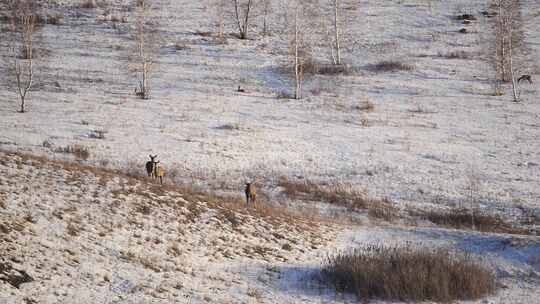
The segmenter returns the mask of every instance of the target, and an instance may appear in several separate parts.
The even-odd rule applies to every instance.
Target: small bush
[[[348,66],[343,64],[339,65],[329,64],[322,64],[316,66],[316,70],[313,71],[314,74],[323,75],[349,75],[353,73],[354,69]]]
[[[440,57],[450,59],[468,59],[470,58],[470,54],[468,52],[464,51],[460,50],[462,51],[452,51],[445,53],[439,52],[438,55]]]
[[[354,109],[357,110],[364,112],[371,112],[373,111],[375,107],[373,103],[368,99],[364,99],[366,100],[362,100],[358,105],[354,106]]]
[[[47,24],[56,25],[61,25],[64,17],[63,14],[58,12],[58,13],[49,14],[48,13],[46,22]]]
[[[81,8],[91,9],[92,8],[96,8],[97,6],[96,0],[84,0],[80,5]]]
[[[403,71],[410,71],[414,70],[415,67],[412,65],[403,63],[398,61],[391,60],[389,61],[382,61],[374,65],[373,65],[372,69],[377,72],[384,72]]]
[[[76,158],[84,160],[88,159],[90,155],[90,153],[87,147],[82,146],[78,145],[68,145],[70,146],[63,147],[59,147],[55,149],[55,152],[60,153],[73,154]]]
[[[323,277],[339,291],[353,293],[359,297],[376,298],[387,300],[410,301],[426,301],[449,302],[457,300],[477,299],[494,292],[496,285],[495,274],[483,266],[468,253],[455,253],[445,249],[432,250],[425,248],[415,248],[411,246],[397,246],[389,247],[381,245],[366,245],[350,252],[338,254],[329,258],[327,264],[323,269]]]
[[[227,123],[229,124],[224,124],[217,127],[216,128],[216,129],[223,130],[230,130],[228,131],[236,130],[240,130],[240,126],[238,124],[234,123],[235,124]]]

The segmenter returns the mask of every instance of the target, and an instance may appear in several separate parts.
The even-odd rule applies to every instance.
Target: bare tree
[[[335,57],[333,57],[334,61],[334,64],[339,65],[341,65],[341,51],[340,30],[341,32],[340,25],[340,0],[333,0],[334,12],[334,34],[335,38],[334,39]]]
[[[495,65],[497,73],[497,83],[502,82],[511,82],[512,85],[513,99],[516,103],[520,99],[516,77],[516,71],[518,67],[517,58],[523,45],[523,36],[520,30],[522,24],[521,20],[520,5],[519,0],[494,0],[493,5],[497,11],[497,17],[494,25],[495,35]]]
[[[310,37],[311,32],[308,20],[314,18],[312,8],[310,5],[314,3],[310,1],[305,1],[295,0],[286,5],[285,10],[286,14],[292,14],[292,16],[284,18],[286,20],[290,20],[291,24],[288,25],[289,29],[289,52],[294,73],[294,99],[302,99],[302,83],[304,79],[304,73],[307,65],[312,62],[312,53]]]
[[[301,61],[300,54],[301,40],[301,36],[299,24],[299,5],[297,2],[295,6],[294,25],[294,38],[293,42],[294,54],[294,64],[295,86],[295,99],[301,99],[301,83],[303,76],[302,66]]]
[[[270,14],[272,10],[272,1],[270,0],[261,0],[262,2],[262,6],[263,26],[263,35],[265,35],[265,36],[269,33],[268,20]]]
[[[24,113],[28,94],[31,90],[34,83],[35,55],[35,48],[36,22],[38,7],[36,0],[16,0],[7,2],[10,15],[10,40],[11,60],[12,60],[10,69],[15,79],[16,89],[20,99],[20,107],[19,112]]]
[[[137,8],[135,12],[135,23],[133,29],[134,33],[133,37],[136,45],[134,54],[131,59],[134,64],[133,68],[137,75],[139,84],[135,91],[136,95],[143,99],[149,99],[151,94],[151,87],[150,80],[151,80],[159,52],[160,42],[160,38],[158,22],[152,17],[152,8],[150,0],[136,0]]]
[[[250,15],[252,8],[253,4],[253,0],[232,0],[234,4],[234,14],[237,26],[238,26],[239,34],[240,39],[247,39],[248,35],[249,26],[250,20]]]

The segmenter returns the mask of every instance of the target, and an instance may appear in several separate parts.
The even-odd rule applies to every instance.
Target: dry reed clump
[[[76,158],[84,160],[87,160],[90,156],[90,152],[88,148],[80,145],[68,145],[70,146],[60,147],[57,148],[53,151],[59,153],[73,154]]]
[[[339,206],[345,207],[351,211],[355,211],[368,210],[368,215],[371,217],[388,221],[394,220],[398,215],[398,210],[391,201],[387,199],[377,200],[368,198],[363,192],[355,189],[350,185],[339,183],[332,183],[329,185],[321,185],[308,180],[291,180],[286,177],[281,177],[278,181],[278,186],[283,188],[283,193],[290,199],[295,199],[307,201],[320,201]]]
[[[372,66],[372,70],[376,71],[377,72],[384,72],[403,71],[412,71],[416,68],[412,65],[408,64],[398,61],[393,60],[390,60],[386,61],[382,61]]]
[[[530,234],[529,230],[515,227],[509,223],[505,222],[501,217],[497,215],[480,212],[476,209],[472,214],[470,209],[459,208],[461,209],[453,209],[446,211],[432,210],[420,215],[421,216],[435,224],[442,226],[459,229],[473,229],[483,232],[505,233],[514,234]]]
[[[349,252],[343,252],[329,258],[322,272],[324,281],[335,287],[338,291],[352,293],[362,298],[378,298],[386,300],[409,301],[426,301],[449,302],[460,300],[478,299],[494,292],[496,287],[495,274],[484,266],[468,253],[458,252],[452,252],[447,249],[441,249],[415,248],[409,245],[402,246],[366,245]]]

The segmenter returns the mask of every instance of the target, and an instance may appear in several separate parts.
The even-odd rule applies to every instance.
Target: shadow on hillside
[[[511,276],[515,273],[527,273],[540,280],[540,238],[532,236],[518,236],[506,234],[493,234],[477,232],[432,228],[422,229],[411,231],[422,239],[443,241],[453,245],[456,249],[464,251],[470,252],[484,259],[484,261],[493,266],[498,271],[501,276]]]

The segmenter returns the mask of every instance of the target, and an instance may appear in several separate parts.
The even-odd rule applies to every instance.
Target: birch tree
[[[23,113],[26,112],[26,105],[28,94],[31,90],[34,84],[35,60],[35,48],[36,22],[38,6],[35,0],[17,0],[8,2],[8,9],[10,13],[10,37],[9,37],[11,56],[11,61],[10,67],[11,73],[14,78],[16,86],[16,91],[19,97],[20,103],[19,112]]]
[[[234,15],[236,23],[238,28],[239,34],[239,39],[248,39],[248,33],[250,22],[250,13],[252,12],[253,4],[254,4],[253,0],[232,0],[234,5]]]
[[[338,65],[342,65],[341,58],[341,38],[340,31],[341,33],[340,18],[340,0],[333,0],[334,18],[334,38],[335,58],[333,55],[334,63],[334,64]]]
[[[131,59],[133,63],[133,68],[137,74],[138,82],[138,86],[135,90],[135,95],[143,99],[149,99],[151,94],[151,80],[159,54],[160,42],[160,38],[158,22],[152,16],[151,0],[137,0],[136,4],[137,8],[135,12],[135,20],[133,38],[135,41],[135,52]]]
[[[520,30],[521,24],[520,6],[518,0],[494,0],[493,5],[497,11],[497,16],[494,27],[495,33],[495,65],[497,73],[497,82],[511,82],[514,102],[518,102],[520,98],[516,76],[516,71],[518,68],[518,62],[517,58],[520,49],[523,45],[523,37]]]
[[[293,70],[294,80],[294,99],[302,99],[302,85],[304,78],[304,73],[306,65],[310,62],[312,56],[311,52],[310,33],[309,22],[306,21],[314,17],[311,13],[310,7],[311,1],[306,1],[294,0],[284,6],[285,14],[292,14],[292,16],[287,16],[283,19],[290,21],[289,28],[289,53]]]

